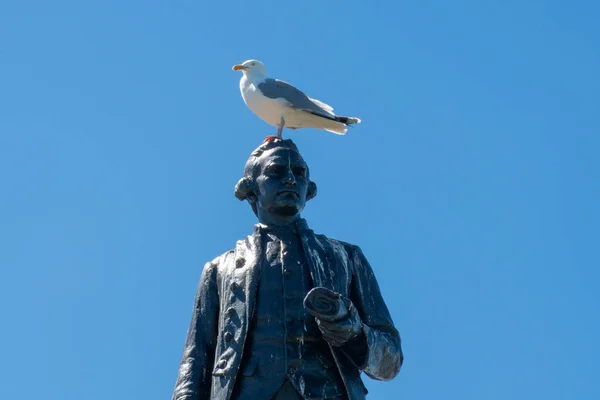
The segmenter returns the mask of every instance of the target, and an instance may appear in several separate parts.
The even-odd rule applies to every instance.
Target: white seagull
[[[277,137],[281,139],[283,128],[295,129],[306,128],[323,129],[327,131],[342,135],[346,133],[349,125],[361,122],[359,118],[334,115],[332,107],[318,100],[311,98],[295,87],[283,81],[266,77],[266,70],[264,64],[257,60],[248,60],[240,64],[235,65],[231,68],[235,71],[242,71],[243,75],[240,81],[240,88],[243,99],[248,108],[269,125],[277,126]]]

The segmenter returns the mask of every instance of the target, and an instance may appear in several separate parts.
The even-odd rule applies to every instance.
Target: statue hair
[[[272,141],[264,142],[253,151],[246,162],[244,169],[244,175],[237,183],[234,190],[235,195],[240,201],[247,200],[250,204],[254,213],[257,214],[256,198],[255,187],[256,189],[255,180],[259,171],[259,159],[265,152],[276,148],[286,148],[294,151],[300,155],[298,148],[291,139],[276,139]],[[310,180],[308,165],[306,170],[308,182],[307,201],[315,197],[317,193],[317,187],[315,183]]]

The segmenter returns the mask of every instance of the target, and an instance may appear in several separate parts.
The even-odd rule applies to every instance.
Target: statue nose
[[[286,177],[283,182],[290,185],[296,185],[296,182],[293,176],[289,176],[291,177]]]
[[[288,170],[283,180],[284,183],[296,185],[296,182],[295,178],[291,170]]]

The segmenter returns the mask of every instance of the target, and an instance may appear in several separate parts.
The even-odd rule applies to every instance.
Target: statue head
[[[277,139],[262,144],[253,151],[245,164],[244,175],[237,184],[235,188],[235,196],[241,200],[247,200],[261,223],[283,225],[298,220],[306,202],[316,196],[317,188],[315,183],[309,180],[309,169],[292,140]]]

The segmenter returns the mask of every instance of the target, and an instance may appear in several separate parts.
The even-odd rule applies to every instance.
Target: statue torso
[[[262,261],[260,265],[260,277],[256,293],[256,304],[249,331],[233,398],[241,400],[250,399],[270,399],[286,381],[290,382],[305,399],[333,397],[344,393],[344,387],[328,346],[322,338],[314,318],[307,313],[303,306],[303,300],[306,294],[313,286],[311,275],[307,264],[299,235],[293,229],[266,229],[261,232]]]

